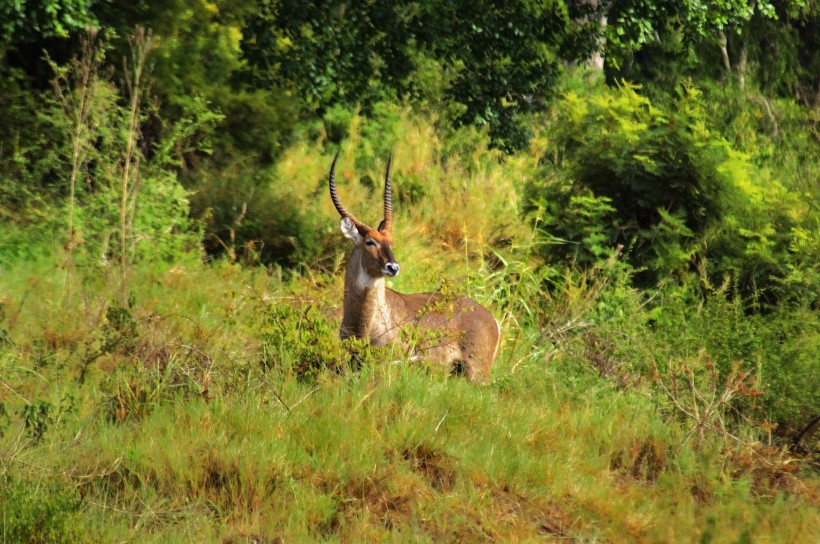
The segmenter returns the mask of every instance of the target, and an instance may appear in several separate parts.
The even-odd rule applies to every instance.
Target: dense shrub
[[[722,138],[707,127],[705,113],[696,90],[685,87],[673,109],[659,108],[630,85],[612,91],[602,88],[580,95],[570,91],[556,107],[556,117],[548,124],[551,149],[544,158],[552,161],[550,170],[556,177],[536,181],[530,185],[528,208],[551,235],[569,242],[555,249],[582,264],[592,264],[600,255],[603,247],[626,246],[628,258],[639,271],[639,279],[646,285],[654,285],[658,280],[687,269],[695,246],[722,221],[736,195],[737,179],[748,179],[749,170],[742,157],[732,150]]]
[[[71,543],[91,542],[83,529],[75,520],[75,514],[79,509],[81,501],[77,493],[55,480],[41,481],[31,481],[13,478],[3,474],[0,478],[0,532],[5,542]]]
[[[533,142],[545,165],[541,175],[527,185],[525,210],[546,237],[544,256],[589,266],[619,245],[635,269],[637,284],[648,288],[668,279],[682,280],[693,273],[718,283],[728,276],[732,278],[740,294],[770,306],[801,296],[811,307],[817,300],[809,286],[818,280],[815,263],[818,252],[816,221],[806,214],[799,193],[789,190],[771,171],[754,166],[748,155],[738,152],[714,129],[700,92],[689,85],[681,88],[677,99],[668,106],[642,96],[634,86],[626,85],[612,91],[599,85],[581,92],[569,90],[545,123],[544,134]]]
[[[719,383],[723,383],[735,372],[748,372],[751,380],[759,391],[759,397],[734,399],[736,413],[760,421],[768,421],[781,425],[780,432],[787,434],[803,427],[820,412],[820,379],[816,370],[820,349],[820,323],[811,313],[801,309],[780,312],[774,316],[749,315],[741,300],[729,300],[725,291],[713,292],[705,302],[699,302],[696,297],[682,289],[679,293],[669,293],[653,314],[651,339],[656,347],[654,356],[664,368],[668,361],[686,359],[701,361],[699,365],[711,364],[716,371]]]
[[[248,264],[274,264],[291,268],[305,262],[314,262],[323,250],[322,242],[326,236],[326,220],[321,216],[309,213],[308,204],[316,189],[305,184],[293,185],[269,169],[256,174],[245,171],[217,173],[200,179],[200,188],[192,197],[192,213],[203,220],[205,227],[203,243],[206,251],[213,256],[223,255],[232,260]]]

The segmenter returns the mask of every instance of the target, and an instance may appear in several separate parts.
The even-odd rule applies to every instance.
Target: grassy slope
[[[90,528],[90,541],[244,539],[250,535],[283,540],[512,541],[565,537],[587,540],[691,541],[709,534],[728,542],[753,535],[763,541],[805,542],[818,522],[815,481],[794,483],[785,493],[750,470],[736,470],[719,445],[682,444],[685,428],[663,416],[645,395],[619,391],[591,375],[569,379],[555,364],[573,364],[572,354],[550,366],[535,352],[511,357],[510,342],[500,356],[491,386],[477,387],[437,370],[390,362],[399,354],[379,354],[376,362],[344,375],[324,371],[314,380],[299,380],[292,371],[261,367],[258,334],[263,307],[296,291],[319,300],[333,298],[339,283],[323,286],[304,280],[289,288],[260,274],[254,276],[230,267],[207,268],[191,264],[163,271],[135,270],[139,343],[128,352],[113,351],[92,363],[82,384],[77,382],[86,354],[95,350],[91,321],[102,301],[93,296],[77,304],[77,313],[63,313],[58,270],[42,268],[3,275],[8,310],[26,300],[11,332],[18,345],[4,349],[0,370],[4,384],[0,397],[12,416],[0,443],[0,467],[9,485],[25,486],[39,505],[60,505],[64,494],[80,503],[56,508],[64,535],[72,528]],[[24,399],[50,401],[53,418],[38,445],[27,439],[22,417],[14,417]],[[9,501],[4,516],[22,519],[31,512]],[[38,287],[9,286],[15,278]]]
[[[817,477],[792,470],[801,463],[737,446],[721,435],[688,440],[689,423],[673,416],[639,383],[622,388],[590,371],[589,355],[566,331],[589,320],[607,284],[565,279],[562,288],[548,294],[526,254],[529,234],[516,219],[516,188],[533,170],[533,160],[523,157],[498,166],[482,149],[468,150],[460,163],[438,164],[441,145],[427,127],[405,122],[401,129],[408,154],[396,156],[397,177],[429,191],[418,205],[399,207],[395,246],[404,270],[395,287],[406,291],[435,288],[440,274],[488,305],[503,322],[504,342],[489,386],[478,387],[438,369],[403,363],[400,352],[361,352],[363,367],[351,372],[335,337],[341,293],[341,274],[317,271],[286,281],[265,273],[222,264],[205,267],[194,258],[170,266],[138,265],[130,273],[133,308],[112,313],[118,293],[112,271],[92,267],[74,272],[68,291],[65,271],[48,258],[3,271],[0,286],[8,340],[0,348],[0,540],[129,541],[352,541],[462,542],[551,540],[673,542],[807,542],[819,522]],[[281,163],[281,179],[322,179],[328,158],[310,150],[295,150]],[[483,267],[481,247],[500,236],[512,238],[507,268],[493,271]],[[338,242],[337,221],[328,199],[322,199],[329,248]],[[364,211],[365,189],[341,183],[349,208]],[[356,168],[349,160],[340,171],[341,180],[355,178]],[[627,314],[623,321],[589,327],[600,332],[637,317]],[[314,198],[305,190],[292,198]],[[321,364],[338,369],[314,371]]]

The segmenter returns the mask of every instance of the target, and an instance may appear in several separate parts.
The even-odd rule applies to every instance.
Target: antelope
[[[392,250],[392,195],[390,175],[392,155],[388,158],[385,178],[384,197],[384,218],[376,229],[361,222],[343,206],[338,196],[335,181],[335,170],[339,154],[332,161],[329,177],[330,196],[341,218],[341,230],[344,236],[353,241],[354,246],[347,263],[344,284],[343,318],[340,330],[340,339],[355,337],[369,340],[373,347],[399,343],[405,350],[409,349],[409,342],[400,332],[406,326],[420,334],[424,341],[415,343],[413,359],[422,359],[449,366],[454,370],[462,370],[471,381],[486,383],[497,351],[500,335],[500,325],[487,309],[468,297],[453,297],[437,292],[402,294],[386,287],[385,278],[398,276],[400,268]]]

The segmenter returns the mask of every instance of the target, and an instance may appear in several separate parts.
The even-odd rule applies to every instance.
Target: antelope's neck
[[[357,248],[352,253],[346,269],[344,301],[344,314],[340,337],[345,338],[352,336],[370,339],[373,345],[380,346],[388,343],[394,334],[393,330],[391,310],[387,303],[384,277],[374,278],[367,274],[361,262],[362,252]]]

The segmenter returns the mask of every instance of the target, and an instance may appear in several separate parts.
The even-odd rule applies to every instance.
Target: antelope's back
[[[500,327],[498,322],[488,310],[471,298],[450,296],[439,293],[421,293],[405,295],[388,290],[388,296],[392,298],[396,307],[402,307],[402,324],[410,324],[432,333],[430,340],[438,345],[428,347],[432,351],[438,350],[449,355],[445,359],[461,361],[470,377],[485,380],[489,377],[489,370],[495,358],[500,338]]]

